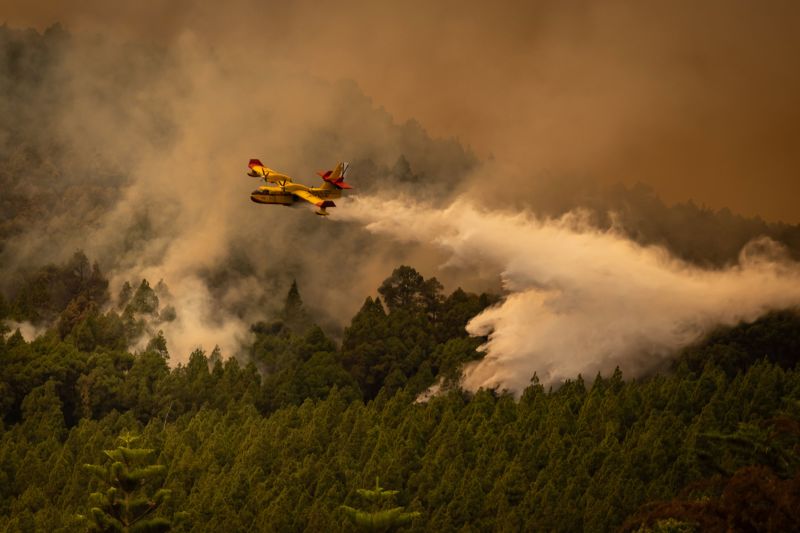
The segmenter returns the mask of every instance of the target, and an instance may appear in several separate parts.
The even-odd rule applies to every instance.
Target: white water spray
[[[347,201],[337,213],[339,218],[363,223],[369,231],[388,235],[398,240],[430,243],[452,254],[448,264],[496,268],[508,293],[503,302],[473,318],[466,328],[471,335],[488,335],[485,358],[465,368],[463,382],[464,388],[499,387],[520,393],[536,371],[543,384],[556,384],[580,374],[591,379],[596,373],[609,374],[618,365],[625,375],[634,378],[654,369],[678,349],[696,340],[715,326],[754,319],[769,310],[800,305],[800,264],[789,260],[779,244],[762,237],[744,247],[737,264],[721,270],[706,270],[678,260],[661,247],[638,245],[615,230],[601,230],[591,226],[582,212],[575,211],[556,219],[541,219],[528,212],[515,213],[483,210],[462,198],[443,210],[410,201],[360,197]]]

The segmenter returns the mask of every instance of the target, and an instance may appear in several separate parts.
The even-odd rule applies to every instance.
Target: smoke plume
[[[457,136],[484,156],[494,154],[497,159],[524,169],[508,196],[524,195],[532,176],[585,177],[601,184],[647,182],[669,203],[693,199],[716,209],[726,207],[744,215],[800,223],[795,201],[800,191],[800,138],[798,134],[800,69],[796,68],[800,39],[797,29],[800,4],[792,1],[706,0],[702,2],[675,0],[597,2],[589,0],[502,0],[494,2],[416,1],[405,3],[347,0],[327,4],[314,1],[232,0],[222,3],[167,0],[92,0],[30,1],[0,0],[0,12],[10,25],[46,27],[58,20],[71,29],[174,45],[191,32],[217,52],[244,59],[241,65],[230,64],[229,76],[243,80],[254,90],[288,82],[275,68],[279,62],[323,79],[352,79],[401,122],[414,117],[436,136]]]
[[[659,323],[688,323],[684,335],[723,319],[693,300],[710,301],[707,277],[734,278],[769,268],[747,266],[746,262],[713,274],[682,264],[664,252],[627,242],[616,233],[592,230],[573,213],[557,222],[497,211],[480,212],[463,201],[442,212],[453,213],[448,225],[471,214],[475,219],[466,234],[477,238],[489,220],[504,217],[518,224],[520,236],[504,244],[508,234],[502,227],[473,258],[425,234],[434,209],[402,229],[409,246],[364,233],[358,222],[373,222],[341,204],[331,216],[351,223],[318,219],[305,210],[253,205],[247,198],[256,183],[243,175],[248,158],[257,157],[302,183],[318,183],[314,172],[351,161],[355,193],[413,188],[415,198],[445,203],[459,192],[493,205],[535,205],[536,212],[557,213],[582,204],[584,187],[568,183],[646,180],[670,200],[693,197],[740,212],[795,219],[797,86],[800,84],[793,62],[799,42],[790,22],[797,7],[763,9],[742,1],[717,8],[669,3],[654,13],[633,3],[568,7],[558,2],[506,2],[499,8],[427,3],[414,9],[353,1],[324,8],[315,3],[237,1],[189,8],[185,1],[27,3],[8,10],[10,24],[45,27],[59,20],[70,30],[0,30],[7,63],[0,62],[0,83],[7,98],[0,105],[0,289],[14,286],[16,273],[67,259],[77,248],[96,260],[111,279],[112,295],[126,282],[165,280],[178,316],[164,327],[173,363],[184,361],[193,347],[221,345],[227,357],[254,321],[270,319],[296,277],[305,302],[322,320],[341,327],[398,263],[428,272],[453,255],[439,278],[448,288],[487,289],[502,272],[509,297],[502,307],[484,314],[472,324],[477,332],[493,327],[489,359],[471,371],[476,382],[510,381],[502,376],[480,378],[503,345],[531,345],[523,334],[583,320],[589,332],[601,327],[590,320],[597,315],[616,316],[604,307],[616,301],[632,307],[640,301],[618,293],[664,296],[652,306],[696,310],[699,318],[685,318],[680,312]],[[706,255],[705,240],[681,223],[655,225],[649,203],[627,219],[640,242],[671,242],[668,236],[681,232],[682,257],[720,263],[754,233],[734,220],[725,223],[736,231],[706,231],[703,235],[730,234],[734,247]],[[575,265],[548,265],[547,249],[522,227],[561,228],[569,238],[596,243],[597,258],[588,248]],[[624,345],[659,356],[679,343],[675,333],[633,337]],[[475,173],[476,157],[456,141],[432,139],[417,122],[395,120],[419,117],[435,133],[460,136],[481,152],[498,156]],[[557,357],[588,353],[582,344],[541,354],[556,379],[571,372]],[[533,330],[526,323],[511,329],[504,313],[516,304],[545,314]],[[614,257],[625,266],[641,255],[660,276],[629,279]],[[652,330],[646,323],[608,331],[608,339]],[[546,311],[580,301],[574,315],[559,311],[557,323]],[[627,250],[628,262],[609,253],[599,242]],[[505,185],[486,194],[487,177],[500,178]],[[652,286],[659,278],[691,295]],[[531,257],[512,255],[528,247]]]
[[[640,376],[659,367],[676,350],[693,342],[716,325],[752,320],[768,310],[800,304],[800,264],[789,260],[780,245],[766,238],[754,240],[741,251],[737,265],[717,270],[703,269],[674,258],[664,248],[637,244],[617,231],[596,229],[587,222],[586,214],[576,210],[556,219],[539,218],[533,213],[481,209],[463,198],[441,210],[411,201],[362,197],[350,201],[339,216],[365,224],[369,231],[390,236],[401,241],[431,243],[450,254],[446,265],[496,270],[508,295],[501,303],[476,316],[466,327],[471,335],[488,336],[485,359],[466,367],[462,383],[466,388],[495,387],[521,392],[535,372],[543,383],[553,385],[580,374],[587,377],[612,372],[617,365],[628,377]]]
[[[274,318],[293,279],[298,281],[305,303],[317,320],[334,332],[356,312],[360,303],[395,266],[406,261],[424,269],[439,259],[414,249],[400,250],[354,227],[345,229],[313,215],[310,205],[292,209],[252,204],[248,195],[260,183],[245,175],[248,159],[255,157],[311,186],[320,183],[315,171],[329,169],[346,157],[352,164],[359,192],[393,174],[411,184],[419,174],[439,175],[442,168],[467,170],[475,159],[456,142],[432,140],[417,123],[397,124],[352,82],[321,80],[308,73],[274,65],[253,76],[251,57],[236,57],[229,49],[213,50],[193,32],[186,31],[165,47],[123,42],[116,36],[69,34],[55,27],[43,35],[1,28],[0,46],[23,50],[5,72],[0,64],[0,80],[15,88],[8,115],[0,116],[0,130],[14,133],[0,141],[0,182],[4,209],[0,224],[0,289],[13,290],[20,272],[63,261],[80,248],[109,276],[112,297],[128,281],[135,288],[144,277],[153,285],[162,279],[170,291],[159,302],[176,310],[175,320],[154,322],[147,335],[163,329],[173,365],[185,361],[192,349],[220,346],[225,357],[236,354],[252,323]],[[441,192],[422,183],[416,188],[434,196]],[[436,179],[435,186],[450,190],[446,180]],[[46,120],[46,129],[31,119]]]

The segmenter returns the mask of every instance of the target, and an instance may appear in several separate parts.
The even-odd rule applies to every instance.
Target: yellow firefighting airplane
[[[306,201],[318,207],[315,213],[322,216],[328,216],[327,207],[335,207],[335,203],[331,200],[341,198],[343,189],[352,189],[351,185],[343,182],[349,167],[348,163],[339,163],[334,170],[318,173],[325,183],[320,187],[309,187],[301,184],[293,183],[291,178],[266,167],[257,159],[250,159],[248,176],[263,178],[266,183],[273,183],[278,186],[263,185],[251,193],[251,200],[256,203],[267,204],[275,204],[289,206],[295,203],[299,199]]]

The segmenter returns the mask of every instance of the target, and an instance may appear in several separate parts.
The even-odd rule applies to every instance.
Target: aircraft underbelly
[[[251,194],[251,200],[257,203],[267,204],[290,205],[294,202],[294,198],[292,194],[288,193],[272,193],[268,194]]]

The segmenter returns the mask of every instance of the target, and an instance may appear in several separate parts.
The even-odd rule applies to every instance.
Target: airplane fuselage
[[[296,191],[306,191],[324,200],[331,200],[341,198],[341,190],[335,188],[331,189],[319,187],[308,187],[298,184],[292,183],[288,183],[284,186],[272,186],[266,185],[260,187],[251,193],[251,200],[254,202],[264,204],[291,205],[302,200],[292,192]]]

